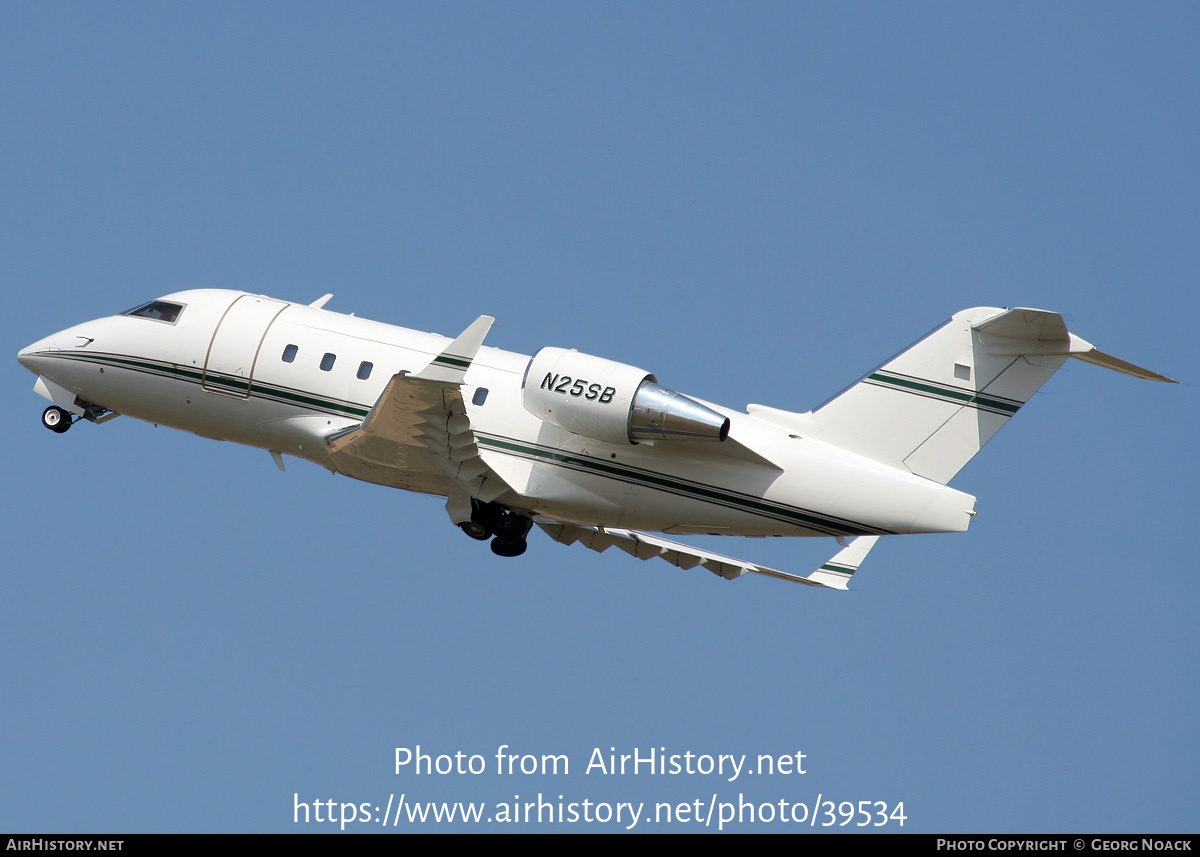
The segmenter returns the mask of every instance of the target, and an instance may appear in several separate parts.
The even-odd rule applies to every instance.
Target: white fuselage
[[[971,519],[974,497],[821,441],[792,426],[704,402],[730,419],[729,441],[660,441],[654,444],[615,444],[575,434],[537,418],[522,405],[521,388],[530,357],[484,346],[467,372],[461,394],[483,458],[517,493],[503,502],[523,512],[586,524],[674,533],[800,536],[962,531]],[[175,323],[124,315],[102,318],[61,331],[22,350],[20,362],[59,389],[57,405],[66,390],[81,401],[150,422],[308,459],[332,470],[326,439],[363,421],[395,373],[421,371],[450,341],[446,338],[307,306],[232,291],[192,290],[163,297],[186,306]],[[394,470],[366,478],[396,487],[445,495],[450,488],[440,477]]]

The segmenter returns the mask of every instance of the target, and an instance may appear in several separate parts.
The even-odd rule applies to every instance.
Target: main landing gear
[[[524,553],[527,547],[525,536],[531,527],[533,522],[531,518],[496,503],[482,503],[472,500],[472,520],[458,524],[463,532],[471,538],[482,541],[492,538],[491,549],[494,554],[505,557],[516,557]]]

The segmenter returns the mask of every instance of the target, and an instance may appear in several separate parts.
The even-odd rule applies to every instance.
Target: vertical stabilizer
[[[1060,314],[1034,309],[1005,309],[981,307],[958,312],[950,321],[814,412],[821,439],[945,485],[1069,357],[1072,341]]]

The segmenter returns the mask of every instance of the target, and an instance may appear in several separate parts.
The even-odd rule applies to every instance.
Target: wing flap
[[[701,566],[724,579],[732,580],[748,572],[812,586],[846,590],[851,576],[877,541],[878,536],[866,536],[855,539],[819,569],[806,576],[778,570],[690,546],[647,533],[615,528],[604,528],[537,518],[538,525],[554,540],[567,545],[579,543],[592,550],[602,552],[613,546],[642,560],[658,558],[686,570]]]
[[[329,460],[340,473],[369,481],[439,494],[464,494],[488,503],[512,489],[482,460],[460,390],[465,376],[494,319],[482,315],[418,373],[394,375],[362,424],[328,439]]]

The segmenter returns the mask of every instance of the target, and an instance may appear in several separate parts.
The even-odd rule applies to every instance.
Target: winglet
[[[426,380],[462,385],[465,375],[495,320],[493,317],[482,315],[465,330],[444,350],[431,361],[426,367],[414,376]]]
[[[851,577],[861,564],[878,539],[878,536],[862,536],[856,538],[816,571],[808,576],[807,580],[832,588],[846,590]]]

